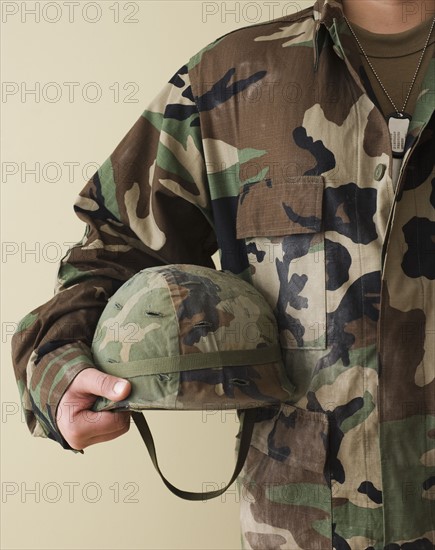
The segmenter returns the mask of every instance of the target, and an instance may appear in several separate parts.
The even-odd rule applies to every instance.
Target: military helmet
[[[144,269],[127,281],[109,300],[98,322],[92,345],[93,357],[96,367],[104,372],[130,380],[132,388],[128,398],[117,402],[101,397],[96,400],[92,410],[129,410],[147,445],[151,455],[155,453],[150,432],[141,411],[147,409],[237,409],[251,412],[243,421],[242,440],[251,438],[243,433],[252,430],[253,409],[289,401],[295,388],[287,378],[281,355],[276,318],[264,297],[250,284],[232,273],[189,264],[172,264]],[[179,497],[194,499],[193,495],[205,496],[200,493],[188,493],[177,489]],[[218,496],[224,490],[218,490],[212,496]]]

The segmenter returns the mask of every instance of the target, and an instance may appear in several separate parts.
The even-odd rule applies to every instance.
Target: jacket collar
[[[343,11],[342,0],[316,0],[313,6],[314,18],[319,24],[323,24],[329,28],[332,24],[334,18],[342,18],[344,13]]]
[[[316,71],[321,50],[326,42],[328,31],[335,44],[339,45],[339,42],[337,28],[337,23],[343,22],[343,11],[342,0],[316,0],[313,6],[313,11],[315,23],[314,38],[314,67]]]

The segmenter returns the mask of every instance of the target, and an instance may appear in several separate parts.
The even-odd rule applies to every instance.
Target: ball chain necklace
[[[390,134],[393,156],[395,158],[403,158],[405,141],[411,119],[411,115],[405,112],[405,109],[418,74],[425,53],[428,46],[431,34],[435,24],[435,17],[433,20],[416,69],[406,96],[402,109],[399,110],[381,81],[376,71],[363,48],[358,38],[345,15],[343,15],[345,20],[360,49],[373,73],[394,109],[395,113],[389,114],[386,118]]]

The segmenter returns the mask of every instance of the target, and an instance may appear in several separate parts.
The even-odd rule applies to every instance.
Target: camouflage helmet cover
[[[281,357],[276,320],[270,307],[262,295],[250,284],[231,273],[188,264],[173,264],[144,269],[127,281],[111,298],[101,316],[95,332],[92,348],[94,361],[97,367],[107,373],[129,379],[132,386],[131,394],[124,401],[114,402],[101,397],[95,403],[93,409],[97,411],[116,409],[124,410],[225,408],[242,409],[263,406],[289,400],[294,389],[285,372]]]

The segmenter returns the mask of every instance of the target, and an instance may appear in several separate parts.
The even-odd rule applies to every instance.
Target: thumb
[[[110,399],[114,401],[119,401],[126,398],[129,394],[131,390],[131,385],[129,381],[121,378],[109,377],[115,379],[111,391],[111,395]],[[107,397],[107,395],[104,396]]]
[[[84,393],[101,396],[113,401],[119,401],[126,398],[129,394],[131,390],[131,385],[128,380],[104,373],[97,369],[93,368],[88,368],[83,370],[80,377],[80,386],[75,389]]]

